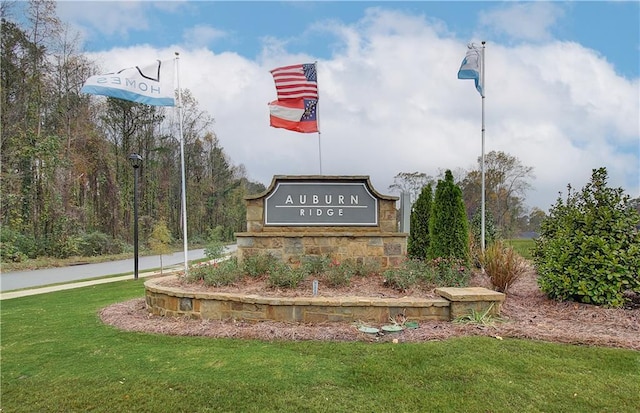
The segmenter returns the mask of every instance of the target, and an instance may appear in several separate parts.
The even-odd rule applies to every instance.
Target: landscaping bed
[[[625,348],[640,350],[640,307],[636,301],[625,308],[611,309],[571,302],[559,302],[547,299],[540,291],[536,283],[536,274],[531,268],[521,279],[512,286],[502,307],[500,320],[478,317],[475,323],[437,321],[423,322],[416,328],[402,330],[398,332],[370,334],[359,331],[357,323],[337,323],[307,324],[264,321],[255,323],[235,320],[195,320],[184,317],[165,317],[149,315],[143,297],[115,304],[101,310],[100,317],[106,323],[124,330],[159,334],[268,340],[310,340],[419,342],[430,340],[442,340],[454,337],[476,335],[491,336],[497,339],[518,338],[577,344]],[[319,291],[323,294],[344,294],[353,295],[354,291],[363,296],[379,296],[387,294],[399,297],[413,294],[430,295],[429,291],[398,291],[381,287],[380,283],[354,279],[351,286],[333,290],[325,287]],[[293,290],[276,291],[254,279],[250,284],[223,288],[255,294],[308,294],[309,288],[303,282],[297,292]],[[470,281],[471,286],[489,287],[488,280],[480,274],[475,274]],[[201,285],[197,288],[213,288]]]

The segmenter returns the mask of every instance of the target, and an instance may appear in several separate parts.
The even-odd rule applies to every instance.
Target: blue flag
[[[137,66],[120,70],[116,72],[93,76],[87,79],[82,88],[81,93],[107,96],[140,103],[157,106],[175,106],[174,69],[174,60],[159,61],[147,66]]]
[[[475,82],[475,86],[481,96],[484,96],[483,89],[482,62],[482,55],[480,49],[474,45],[470,44],[466,55],[458,72],[458,79],[473,79]]]

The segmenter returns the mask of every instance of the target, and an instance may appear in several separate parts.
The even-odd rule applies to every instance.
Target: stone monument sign
[[[398,232],[396,204],[397,197],[381,195],[373,189],[367,176],[328,176],[324,175],[298,176],[279,175],[274,177],[269,187],[264,193],[246,197],[247,213],[247,232],[236,233],[239,261],[252,254],[269,253],[290,264],[299,264],[305,256],[329,256],[337,260],[354,259],[360,263],[377,262],[384,268],[397,265],[406,255],[406,243],[408,234]]]

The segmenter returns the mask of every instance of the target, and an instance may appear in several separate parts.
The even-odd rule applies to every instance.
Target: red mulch
[[[140,298],[112,305],[100,311],[100,316],[103,322],[124,330],[159,334],[266,340],[304,340],[381,342],[395,340],[399,342],[417,342],[446,339],[459,336],[491,336],[497,339],[518,338],[576,344],[624,348],[640,350],[640,305],[633,305],[623,309],[611,309],[571,302],[556,302],[545,297],[537,287],[535,271],[531,270],[510,288],[501,313],[501,320],[495,321],[490,325],[464,324],[449,322],[421,322],[417,329],[406,329],[398,333],[370,334],[360,332],[355,323],[299,324],[267,321],[254,323],[237,320],[195,320],[184,317],[164,317],[150,315],[146,309],[144,299]],[[333,291],[320,287],[321,295],[338,294],[400,297],[413,294],[432,295],[432,291],[412,291],[400,292],[380,287],[380,283],[359,279],[353,281],[351,287]],[[303,294],[311,295],[309,284],[296,291],[278,291],[266,288],[259,279],[250,285],[228,287],[226,291],[242,291],[250,293],[290,295]],[[488,287],[487,278],[477,274],[472,281],[471,285]],[[198,286],[202,290],[208,287]]]

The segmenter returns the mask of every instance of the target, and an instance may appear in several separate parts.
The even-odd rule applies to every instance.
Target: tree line
[[[491,151],[485,155],[485,204],[487,225],[493,227],[500,237],[511,238],[525,232],[539,232],[540,224],[546,215],[544,211],[534,207],[529,211],[525,204],[527,191],[532,187],[531,181],[535,178],[533,167],[524,165],[518,158],[501,151]],[[472,222],[481,218],[482,184],[481,159],[479,156],[477,169],[473,168],[467,171],[460,169],[455,172],[451,172],[451,177],[462,192],[462,198],[468,220]],[[423,189],[428,186],[435,187],[437,178],[422,172],[400,172],[394,178],[394,182],[388,189],[392,191],[410,193],[412,203],[417,200]],[[446,174],[440,173],[439,178]]]
[[[69,32],[56,15],[56,2],[47,0],[33,0],[28,3],[25,21],[14,20],[12,3],[1,2],[1,130],[0,141],[2,188],[0,216],[3,259],[17,259],[42,255],[64,257],[81,253],[84,247],[123,250],[132,240],[134,172],[127,159],[132,152],[141,155],[144,162],[139,170],[139,215],[140,239],[145,241],[157,222],[164,221],[174,239],[182,239],[181,168],[178,122],[171,109],[134,103],[112,98],[100,99],[79,93],[85,79],[101,71],[79,48],[78,37]],[[264,185],[248,180],[244,165],[235,165],[225,152],[212,128],[213,118],[201,108],[189,90],[182,91],[183,128],[189,241],[206,240],[211,231],[229,240],[235,232],[244,230],[245,220],[244,196],[265,190]]]

